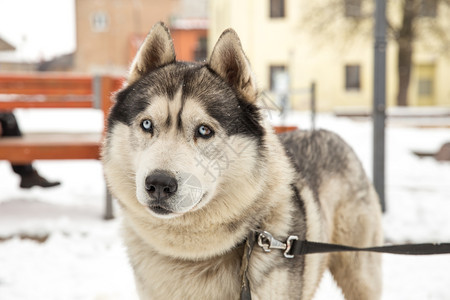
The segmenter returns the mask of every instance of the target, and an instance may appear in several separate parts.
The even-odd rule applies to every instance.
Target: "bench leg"
[[[112,196],[107,187],[106,189],[106,195],[105,212],[104,219],[106,220],[110,220],[114,218],[113,209],[113,201]]]

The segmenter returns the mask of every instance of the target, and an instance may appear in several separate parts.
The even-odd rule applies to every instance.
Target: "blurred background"
[[[223,30],[232,27],[238,34],[256,77],[271,122],[275,125],[295,126],[302,129],[323,128],[336,131],[354,148],[370,178],[375,164],[372,147],[379,142],[373,139],[372,114],[374,86],[374,17],[375,1],[365,0],[13,0],[0,0],[0,113],[13,113],[23,133],[18,144],[9,137],[0,138],[0,299],[136,299],[132,274],[120,236],[120,211],[114,207],[115,219],[104,221],[106,190],[98,154],[110,94],[119,87],[137,50],[152,26],[161,20],[170,28],[178,61],[205,61]],[[387,243],[450,242],[450,2],[446,0],[386,0],[387,43],[386,48],[386,208],[383,222]],[[408,257],[384,255],[384,299],[450,299],[450,256]],[[95,150],[84,159],[74,152],[56,153],[54,159],[33,159],[33,169],[51,183],[61,183],[51,188],[21,188],[22,179],[11,170],[11,163],[17,149],[25,149],[23,143],[34,143],[33,136],[44,136],[44,142],[73,139],[75,133],[77,139],[95,138],[88,146]],[[344,299],[327,272],[314,299]],[[104,99],[100,105],[94,103],[100,98]]]
[[[9,1],[0,0],[0,71],[59,71],[97,74],[102,73],[125,75],[130,62],[151,26],[158,21],[163,21],[170,27],[179,60],[204,60],[222,31],[230,26],[238,32],[262,90],[274,90],[278,73],[286,73],[282,80],[287,80],[290,94],[290,105],[295,109],[305,109],[305,104],[297,92],[307,86],[313,81],[317,82],[317,109],[322,110],[332,110],[338,107],[369,108],[372,102],[373,68],[373,23],[374,1],[364,0],[330,0],[324,1],[278,0],[265,1],[251,0],[244,1],[232,0],[169,0],[165,1],[149,0],[116,0],[112,1],[66,0],[59,1],[45,0],[36,1],[26,0]],[[450,106],[450,87],[447,83],[450,67],[449,52],[450,48],[450,3],[442,0],[403,0],[399,1],[387,1],[388,43],[387,50],[387,105],[392,106]]]

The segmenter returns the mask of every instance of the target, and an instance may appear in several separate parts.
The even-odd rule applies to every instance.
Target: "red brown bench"
[[[28,74],[0,74],[0,111],[11,111],[17,108],[94,108],[103,110],[105,120],[111,105],[110,97],[113,92],[120,88],[122,84],[122,78],[107,76],[82,76],[63,74],[41,73],[32,73]],[[103,133],[38,133],[26,134],[21,137],[0,137],[0,160],[7,160],[13,163],[29,163],[35,160],[48,159],[100,159],[100,149]],[[112,207],[112,200],[110,195],[107,191],[105,214],[105,219],[113,218]]]

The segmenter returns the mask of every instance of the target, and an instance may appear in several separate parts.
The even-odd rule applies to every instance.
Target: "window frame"
[[[281,19],[286,17],[286,1],[284,0],[269,0],[269,15],[270,19]]]
[[[108,13],[104,11],[96,11],[91,14],[90,20],[91,30],[94,32],[100,33],[102,32],[106,32],[109,30],[110,24],[110,18]]]
[[[439,4],[437,0],[421,0],[420,2],[419,13],[419,17],[425,17],[432,18],[436,18],[438,13],[438,6]]]
[[[287,72],[288,70],[287,66],[282,64],[272,64],[270,65],[269,66],[269,90],[274,92],[275,86],[274,74],[277,72]]]
[[[344,16],[347,18],[358,18],[362,17],[362,0],[345,0],[344,3]]]
[[[345,84],[344,86],[346,91],[350,92],[353,91],[361,91],[362,87],[361,73],[361,69],[362,69],[360,64],[346,64],[344,68],[345,76]]]

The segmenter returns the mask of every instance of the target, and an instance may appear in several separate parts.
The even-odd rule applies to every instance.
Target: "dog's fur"
[[[309,132],[297,131],[277,136],[266,120],[258,100],[258,93],[248,60],[242,50],[238,35],[231,29],[224,32],[218,41],[208,62],[200,64],[177,62],[169,32],[163,23],[155,25],[141,47],[132,65],[127,84],[116,96],[116,102],[110,113],[106,140],[103,149],[103,164],[109,187],[120,203],[123,213],[124,238],[135,276],[138,293],[142,299],[238,299],[241,291],[240,270],[245,238],[252,230],[266,230],[282,241],[292,234],[311,241],[330,242],[362,247],[382,244],[380,209],[377,196],[354,152],[336,135],[323,130]],[[279,250],[265,253],[257,245],[250,256],[248,275],[253,299],[312,299],[324,271],[328,267],[347,299],[379,299],[381,292],[380,256],[376,254],[364,253],[315,254],[286,259]],[[152,183],[155,176],[169,181],[157,195]]]

